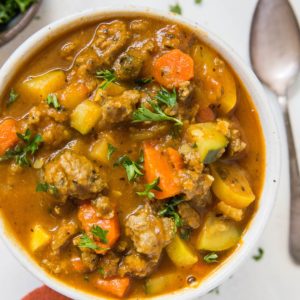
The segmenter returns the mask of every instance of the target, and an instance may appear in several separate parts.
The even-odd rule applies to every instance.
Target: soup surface
[[[264,177],[264,145],[258,116],[245,90],[222,56],[206,45],[194,33],[180,25],[146,17],[107,19],[106,21],[80,28],[53,41],[24,65],[1,97],[0,136],[0,210],[11,232],[42,268],[52,275],[76,288],[109,297],[149,297],[189,286],[195,287],[227,258],[242,241],[242,234],[255,211]]]

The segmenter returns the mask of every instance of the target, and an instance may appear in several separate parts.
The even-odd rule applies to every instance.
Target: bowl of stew
[[[12,54],[0,71],[1,91],[0,134],[0,188],[1,236],[20,262],[47,285],[74,299],[138,298],[177,299],[194,299],[205,294],[228,278],[248,255],[264,228],[274,201],[279,173],[280,154],[277,127],[258,80],[232,49],[215,36],[200,26],[177,16],[140,8],[127,7],[120,9],[106,9],[90,10],[53,23],[32,36]]]

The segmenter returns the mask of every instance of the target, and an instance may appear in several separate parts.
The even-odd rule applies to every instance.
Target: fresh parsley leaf
[[[117,149],[117,148],[110,144],[108,144],[108,148],[107,157],[109,161],[110,159],[113,154]]]
[[[160,91],[159,91],[155,97],[156,100],[160,103],[162,103],[166,105],[171,108],[175,106],[177,102],[177,95],[175,87],[171,93],[169,91],[162,87]]]
[[[41,135],[37,134],[32,139],[32,135],[31,130],[27,129],[24,134],[17,133],[18,138],[23,142],[17,145],[12,149],[7,150],[5,154],[1,157],[0,158],[0,162],[12,159],[15,159],[16,164],[20,165],[21,166],[30,166],[31,164],[31,159],[30,161],[29,155],[34,155],[35,153],[39,148],[39,147],[43,140]]]
[[[104,276],[105,275],[105,271],[103,267],[99,267],[98,272],[100,275]]]
[[[169,116],[164,113],[159,105],[152,101],[148,101],[148,102],[151,106],[153,110],[153,111],[150,110],[143,105],[139,108],[133,113],[133,121],[131,122],[135,123],[147,121],[152,121],[156,122],[163,121],[170,121],[175,122],[176,125],[178,125],[182,126],[183,124],[180,120]]]
[[[17,4],[18,5],[21,12],[22,13],[24,13],[31,5],[32,4],[37,1],[35,0],[14,0]]]
[[[196,5],[197,4],[200,4],[204,1],[202,0],[195,0]]]
[[[145,190],[142,192],[138,192],[136,193],[140,196],[144,196],[150,199],[156,198],[153,192],[150,191],[152,190],[161,191],[161,190],[158,185],[159,183],[160,178],[159,177],[154,180],[154,181],[149,184],[146,184],[145,186]]]
[[[38,183],[36,186],[36,192],[49,192],[51,194],[57,194],[58,192],[58,188],[57,190],[56,186],[46,183]]]
[[[79,245],[78,243],[79,248],[86,248],[94,250],[98,250],[102,249],[85,233],[80,236]]]
[[[177,14],[181,15],[182,14],[182,10],[180,5],[177,3],[173,5],[171,5],[169,6],[169,10],[174,13]]]
[[[101,71],[97,71],[96,73],[96,77],[102,79],[104,79],[104,82],[100,85],[100,89],[101,89],[105,90],[108,86],[111,83],[115,82],[117,79],[115,75],[114,71],[110,70],[103,70]]]
[[[217,254],[213,252],[209,253],[203,257],[203,259],[205,262],[209,264],[218,262],[218,254]]]
[[[262,248],[258,248],[258,254],[257,254],[251,257],[256,261],[259,261],[263,258],[264,254],[264,250]]]
[[[158,213],[159,216],[164,217],[169,217],[173,219],[175,223],[176,227],[180,227],[183,225],[182,220],[178,213],[176,207],[184,200],[180,197],[175,197],[170,200],[164,203],[163,207]]]
[[[147,78],[136,79],[135,82],[137,84],[143,85],[151,83],[153,80],[153,78],[151,77]]]
[[[143,169],[142,162],[143,162],[143,158],[140,157],[137,162],[132,161],[127,155],[122,155],[124,156],[119,157],[114,166],[118,166],[122,165],[125,169],[127,174],[128,180],[131,181],[135,180],[138,176],[142,176],[144,175],[141,170]]]
[[[47,104],[51,107],[56,108],[54,109],[59,110],[61,107],[60,103],[59,103],[56,95],[54,94],[49,94],[46,100]]]
[[[9,95],[9,97],[6,104],[7,106],[8,107],[14,103],[16,101],[19,96],[20,95],[16,93],[14,89],[11,89]]]
[[[107,235],[109,231],[107,230],[102,229],[100,226],[96,225],[93,226],[91,231],[94,236],[98,238],[99,238],[99,239],[102,243],[107,244],[108,242]]]

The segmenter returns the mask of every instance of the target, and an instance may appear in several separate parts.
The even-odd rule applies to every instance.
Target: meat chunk
[[[201,157],[199,151],[191,144],[187,143],[183,143],[179,148],[179,151],[182,156],[183,156],[184,162],[187,168],[187,169],[198,172],[200,174],[202,173],[203,169],[203,163],[201,163]]]
[[[137,78],[140,73],[145,62],[154,48],[154,42],[150,40],[145,41],[136,43],[131,46],[124,52],[118,57],[113,66],[113,68],[115,71],[116,75],[119,80],[132,80]]]
[[[67,149],[45,165],[43,169],[43,181],[47,183],[55,186],[58,191],[60,197],[65,200],[69,197],[73,197],[82,200],[88,199],[94,197],[104,189],[107,185],[99,168],[84,156],[79,155]]]
[[[129,275],[135,277],[142,278],[147,276],[152,273],[158,262],[156,259],[152,260],[140,254],[135,251],[132,251],[131,253],[125,256],[120,264],[119,270],[119,274],[122,276]]]
[[[97,127],[99,131],[110,126],[115,123],[118,123],[130,120],[133,112],[136,106],[140,99],[140,93],[135,90],[127,90],[119,96],[113,97],[109,97],[104,94],[102,99],[100,101],[102,108],[102,115]]]
[[[42,130],[41,135],[42,133],[43,142],[54,147],[56,147],[71,139],[71,130],[69,129],[65,126],[64,125],[52,122],[44,128]]]
[[[152,258],[159,258],[163,248],[169,244],[174,236],[175,230],[175,225],[173,221],[169,218],[162,218],[155,216],[149,204],[140,207],[132,214],[127,218],[125,226],[126,226],[126,233],[132,240],[137,251],[138,252],[147,255]]]
[[[197,211],[201,211],[204,208],[212,203],[212,194],[210,190],[208,190],[206,194],[199,195],[195,195],[191,200],[191,203],[193,206]]]
[[[92,201],[93,206],[95,207],[96,211],[98,217],[104,219],[110,219],[114,217],[115,210],[109,198],[105,196],[99,196],[98,198]]]
[[[179,101],[184,103],[191,95],[193,91],[193,86],[190,81],[185,81],[179,84],[178,93],[178,97]]]
[[[52,237],[51,247],[53,251],[57,251],[58,250],[68,242],[79,230],[79,228],[77,222],[73,219],[68,221],[64,219],[61,224],[54,233]]]
[[[118,271],[120,259],[121,258],[114,253],[115,252],[109,251],[105,256],[101,257],[99,264],[100,270],[102,270],[101,275],[105,278],[109,278],[118,275]]]
[[[156,36],[156,40],[158,47],[162,49],[162,50],[179,48],[180,45],[183,39],[182,34],[178,25],[167,25],[167,26],[163,28],[158,31]]]
[[[191,229],[196,229],[200,227],[201,222],[200,221],[200,217],[196,210],[191,207],[188,202],[183,202],[178,205],[178,209],[179,215],[180,215],[183,222],[183,225],[186,226],[193,228]]]
[[[99,258],[98,255],[93,252],[87,251],[85,251],[81,253],[81,260],[85,268],[89,270],[91,272],[97,269],[98,265]]]

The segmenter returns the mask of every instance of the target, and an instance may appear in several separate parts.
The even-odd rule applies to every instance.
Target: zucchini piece
[[[196,241],[196,247],[198,250],[215,251],[223,251],[231,248],[237,245],[240,240],[242,231],[240,229],[237,224],[230,220],[224,220],[226,219],[216,217],[215,213],[209,213],[205,221],[204,225],[199,234]]]
[[[50,236],[41,225],[38,224],[34,226],[33,231],[31,235],[30,244],[30,249],[34,252],[41,248],[45,246],[49,243],[51,238]]]
[[[55,70],[42,75],[25,80],[20,86],[20,91],[22,95],[31,99],[35,101],[43,101],[47,98],[48,94],[54,93],[55,92],[62,88],[65,84],[66,74],[61,70]]]
[[[71,115],[71,126],[82,134],[84,135],[90,132],[95,125],[96,125],[100,118],[102,113],[101,108],[99,105],[91,101],[87,100],[85,100],[77,106],[74,110]]]
[[[170,274],[166,274],[149,278],[146,282],[145,286],[145,290],[146,294],[150,295],[162,293],[171,289],[172,289],[177,279],[177,274],[173,273],[168,273]]]
[[[217,160],[221,156],[225,149],[228,144],[228,140],[217,128],[217,124],[210,122],[208,123],[203,123],[190,125],[187,130],[188,139],[192,142],[196,143],[198,151],[199,151],[200,155],[201,162],[206,163],[204,164],[209,164]]]
[[[251,204],[255,200],[255,196],[252,190],[244,172],[240,166],[232,164],[227,164],[218,162],[211,165],[210,168],[212,174],[214,178],[214,181],[212,185],[212,189],[215,195],[221,200],[227,204],[233,207],[238,208],[245,208]]]
[[[198,257],[194,250],[188,246],[188,244],[184,241],[176,234],[175,238],[172,241],[166,248],[166,251],[169,257],[176,266],[181,267],[186,267],[191,266],[198,262]]]

